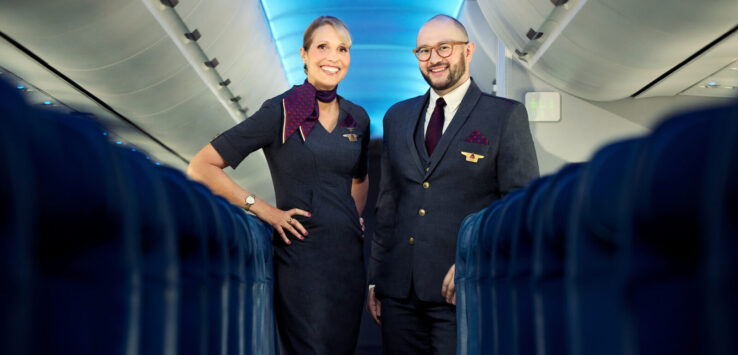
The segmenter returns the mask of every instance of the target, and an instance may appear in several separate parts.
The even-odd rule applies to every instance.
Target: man
[[[376,208],[377,230],[373,239],[367,307],[372,316],[381,327],[385,354],[455,354],[456,340],[455,294],[453,286],[453,268],[458,230],[464,217],[482,209],[512,190],[525,185],[538,175],[538,165],[524,106],[518,102],[484,94],[470,78],[468,67],[476,46],[469,41],[463,25],[451,17],[439,14],[424,24],[418,34],[415,52],[421,73],[432,89],[424,95],[400,102],[391,107],[385,115],[380,191]]]

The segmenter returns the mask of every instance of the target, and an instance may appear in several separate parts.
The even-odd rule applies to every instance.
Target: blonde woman
[[[351,37],[345,24],[334,16],[319,16],[306,29],[300,52],[307,76],[305,82],[266,102],[253,116],[220,135],[194,157],[188,169],[190,176],[206,184],[215,192],[251,212],[274,228],[275,305],[282,354],[353,354],[356,345],[363,304],[363,290],[365,286],[362,229],[359,219],[365,204],[368,187],[367,166],[368,162],[369,118],[364,109],[337,95],[337,86],[345,76],[350,64]],[[235,168],[249,153],[262,148],[269,166],[276,194],[276,206],[272,206],[254,194],[241,188],[222,171],[227,165]]]

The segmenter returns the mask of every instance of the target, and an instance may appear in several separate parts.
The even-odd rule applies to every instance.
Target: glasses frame
[[[469,41],[450,41],[448,42],[441,42],[433,46],[424,46],[413,49],[412,51],[415,55],[418,61],[424,62],[429,61],[433,51],[434,49],[440,58],[447,58],[454,54],[454,45],[465,45],[469,43]],[[430,48],[430,53],[429,58],[424,60],[420,59],[418,51],[422,48]],[[451,46],[451,52],[446,56],[444,56],[439,52],[438,47],[445,44]]]

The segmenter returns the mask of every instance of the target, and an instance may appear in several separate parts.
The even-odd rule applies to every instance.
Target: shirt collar
[[[467,78],[465,82],[456,88],[445,95],[443,97],[446,104],[446,112],[452,112],[456,110],[460,104],[464,97],[471,83],[471,79]],[[430,91],[430,101],[434,103],[440,97],[432,88]]]

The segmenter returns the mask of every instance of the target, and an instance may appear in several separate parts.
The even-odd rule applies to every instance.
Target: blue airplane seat
[[[178,353],[184,355],[207,355],[208,317],[207,289],[208,285],[208,236],[204,219],[202,215],[201,207],[197,201],[193,187],[185,176],[178,170],[168,167],[161,166],[157,169],[163,180],[176,225],[179,268],[179,283],[180,291],[178,317]]]
[[[0,133],[0,284],[3,290],[0,294],[0,312],[3,316],[0,325],[0,352],[10,354],[21,354],[27,351],[32,335],[30,330],[31,310],[30,299],[33,292],[34,268],[34,260],[32,256],[32,244],[36,222],[35,168],[29,155],[28,136],[29,124],[22,124],[29,109],[16,89],[9,86],[0,79],[0,119],[2,126]]]
[[[206,186],[194,181],[189,181],[196,193],[195,195],[205,223],[208,236],[208,293],[207,297],[208,303],[208,354],[221,354],[226,353],[228,337],[228,319],[229,305],[228,301],[230,290],[228,236],[228,223],[232,223],[223,217],[215,197]]]
[[[115,150],[121,157],[123,171],[131,183],[129,193],[134,197],[139,221],[138,236],[142,267],[142,300],[140,348],[140,354],[167,354],[176,352],[177,347],[179,286],[178,273],[178,254],[173,211],[170,204],[162,178],[155,166],[140,153],[125,148]]]
[[[242,224],[238,220],[234,212],[233,205],[223,197],[215,195],[221,214],[222,220],[226,222],[227,235],[229,258],[229,264],[228,273],[229,277],[228,316],[228,339],[227,354],[239,354],[245,347],[245,340],[244,336],[245,328],[245,317],[246,313],[245,296],[245,243],[244,229]]]
[[[718,355],[738,354],[738,340],[735,335],[738,330],[738,306],[735,301],[738,297],[738,217],[738,184],[734,183],[738,180],[738,103],[715,112],[722,119],[721,130],[712,143],[708,157],[705,181],[706,192],[704,193],[702,218],[703,222],[704,249],[707,257],[703,259],[702,283],[704,287],[701,312],[703,316],[701,328],[707,333],[708,338],[706,353]]]
[[[541,216],[542,201],[547,194],[552,179],[551,175],[535,180],[529,185],[525,192],[523,209],[518,230],[512,237],[510,249],[510,265],[508,271],[508,277],[510,284],[512,335],[513,355],[523,355],[534,354],[536,349],[533,314],[533,301],[531,291],[531,279],[533,238],[534,224]]]
[[[487,209],[472,213],[463,219],[458,235],[455,263],[455,272],[454,279],[456,294],[457,341],[456,354],[464,355],[478,354],[478,342],[476,316],[476,299],[474,283],[474,275],[477,270],[476,260],[477,256],[479,235],[481,231],[479,227]]]
[[[34,123],[31,141],[31,160],[35,166],[43,167],[36,178],[39,213],[39,221],[34,246],[38,282],[35,286],[33,325],[35,338],[33,353],[75,354],[96,352],[110,354],[121,354],[137,350],[140,332],[138,320],[141,314],[140,267],[139,260],[138,219],[128,180],[123,173],[120,159],[102,133],[102,128],[86,119],[69,115],[38,111],[24,118]]]
[[[542,204],[539,210],[540,214],[534,221],[533,261],[532,266],[532,292],[534,312],[534,319],[537,354],[554,355],[567,353],[565,332],[566,320],[564,289],[563,285],[564,261],[566,257],[565,238],[570,216],[574,190],[584,164],[580,163],[573,163],[565,166],[551,178],[550,186],[547,191],[547,196],[543,196]]]
[[[497,237],[495,234],[500,223],[504,223],[505,219],[509,216],[508,211],[513,202],[521,197],[524,189],[517,189],[500,200],[494,201],[498,203],[493,210],[489,211],[486,215],[480,226],[480,232],[483,237],[479,245],[480,262],[478,266],[478,279],[476,282],[476,289],[478,300],[477,311],[478,322],[479,354],[490,354],[494,353],[494,344],[495,324],[494,319],[495,313],[493,292],[494,288],[493,284],[495,275],[493,274],[494,244]]]
[[[598,151],[582,170],[574,193],[566,236],[566,254],[564,274],[567,317],[566,339],[570,355],[598,354],[609,355],[621,354],[621,336],[619,332],[620,311],[623,298],[621,288],[616,281],[617,261],[623,247],[622,232],[618,230],[618,216],[626,193],[633,184],[632,180],[636,156],[643,139],[639,138],[620,141],[606,146]]]
[[[247,229],[250,235],[253,246],[255,284],[252,288],[252,303],[253,313],[252,323],[253,327],[252,340],[250,344],[253,354],[264,354],[269,355],[278,353],[278,342],[275,323],[273,302],[274,276],[272,258],[272,241],[273,230],[270,226],[256,217],[248,214],[245,217]]]
[[[720,131],[719,112],[715,109],[688,112],[671,118],[660,124],[647,139],[637,165],[636,180],[621,221],[629,244],[621,258],[620,276],[625,288],[626,304],[624,330],[627,347],[623,352],[644,354],[655,353],[694,354],[699,352],[706,339],[700,339],[698,302],[700,287],[698,277],[702,254],[701,246],[700,203],[705,190],[703,178],[708,156],[708,146]]]
[[[545,176],[534,180],[521,190],[521,197],[510,200],[506,207],[506,218],[497,225],[494,234],[491,266],[493,307],[494,313],[493,345],[495,349],[494,354],[512,354],[515,349],[513,323],[514,308],[511,278],[511,254],[513,241],[522,231],[525,220],[525,211],[532,195],[530,191],[534,191],[549,178]]]
[[[239,299],[243,304],[243,317],[239,322],[239,327],[243,328],[239,332],[241,338],[239,345],[244,347],[243,354],[255,354],[251,345],[254,331],[254,307],[253,290],[255,283],[255,277],[254,272],[256,259],[254,253],[254,242],[246,220],[246,212],[241,208],[235,205],[231,204],[230,205],[237,227],[237,237],[243,253],[243,274],[240,288],[239,289]]]

